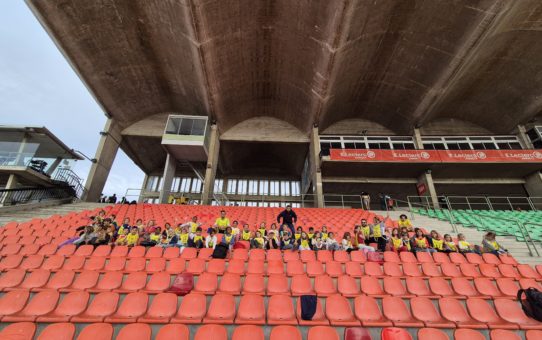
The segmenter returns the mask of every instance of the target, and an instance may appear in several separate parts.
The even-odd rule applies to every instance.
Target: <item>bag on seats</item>
[[[228,251],[229,250],[228,246],[221,244],[217,244],[212,254],[212,258],[217,259],[224,259],[227,257]]]
[[[384,261],[384,254],[381,252],[371,251],[367,253],[367,261],[372,262],[376,262],[382,264]]]
[[[172,285],[168,290],[168,292],[173,293],[179,296],[184,296],[191,292],[194,286],[193,274],[187,273],[182,273],[177,275]]]
[[[523,310],[527,316],[539,321],[542,321],[542,292],[541,292],[535,288],[529,288],[525,290],[520,289],[517,294],[518,301],[521,303]],[[526,298],[522,299],[523,293]]]
[[[317,297],[314,295],[302,295],[300,299],[301,307],[301,316],[303,320],[307,320],[308,321],[312,320],[313,317],[316,311],[317,301]]]

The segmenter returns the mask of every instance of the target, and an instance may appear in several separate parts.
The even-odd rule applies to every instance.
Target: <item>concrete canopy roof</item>
[[[75,0],[27,0],[29,5],[109,116],[114,117],[123,129],[143,119],[165,112],[208,116],[217,121],[221,133],[248,119],[265,116],[285,121],[308,135],[312,124],[318,124],[321,131],[344,119],[361,119],[374,122],[398,134],[410,134],[415,126],[421,127],[435,120],[452,119],[469,122],[494,133],[510,133],[518,124],[527,122],[542,112],[542,2],[535,0],[510,1],[506,0],[384,0],[380,1],[350,0],[110,0],[95,1]]]

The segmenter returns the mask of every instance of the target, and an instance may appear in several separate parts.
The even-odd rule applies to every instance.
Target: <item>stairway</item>
[[[46,218],[56,214],[60,215],[64,215],[73,212],[79,212],[85,210],[91,210],[100,207],[104,207],[111,204],[82,202],[74,203],[27,210],[8,213],[0,213],[0,226],[1,226],[11,221],[21,222],[30,220],[34,218]]]
[[[429,231],[432,230],[436,230],[439,234],[443,235],[447,233],[455,237],[457,234],[453,231],[452,226],[449,222],[421,215],[415,213],[413,220],[409,212],[400,210],[390,211],[389,215],[391,219],[398,220],[400,215],[403,214],[407,215],[411,220],[415,227],[422,227]],[[532,265],[537,264],[542,264],[542,257],[530,256],[527,246],[525,242],[518,242],[514,236],[499,236],[497,241],[509,250],[510,254],[515,257],[518,262]],[[480,245],[483,238],[484,232],[479,231],[475,228],[465,227],[460,224],[455,224],[459,233],[463,233],[468,241]],[[542,256],[542,246],[539,242],[535,242],[537,248]],[[385,211],[373,211],[381,216],[386,216],[387,212]]]

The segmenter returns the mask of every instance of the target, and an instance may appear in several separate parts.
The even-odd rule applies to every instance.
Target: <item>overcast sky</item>
[[[99,139],[99,132],[104,126],[106,119],[101,109],[24,2],[23,0],[0,0],[0,125],[45,126],[70,147],[81,151],[93,159]],[[140,188],[143,178],[143,173],[120,149],[104,189],[104,194],[109,195],[115,193],[119,196],[123,196],[127,188]],[[78,162],[74,169],[80,176],[86,179],[91,163],[85,160]]]

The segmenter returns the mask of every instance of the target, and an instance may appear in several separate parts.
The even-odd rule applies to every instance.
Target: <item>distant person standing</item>
[[[108,203],[116,204],[117,202],[117,198],[116,194],[113,194],[113,195],[109,197]]]
[[[287,225],[291,232],[291,236],[295,234],[294,222],[295,224],[297,221],[297,217],[296,213],[292,210],[291,205],[287,205],[285,209],[277,216],[277,222],[282,224],[283,225]],[[281,223],[281,219],[282,217],[282,221]]]
[[[370,203],[371,199],[369,194],[366,192],[362,192],[361,196],[362,204],[362,208],[366,210],[370,210]]]

